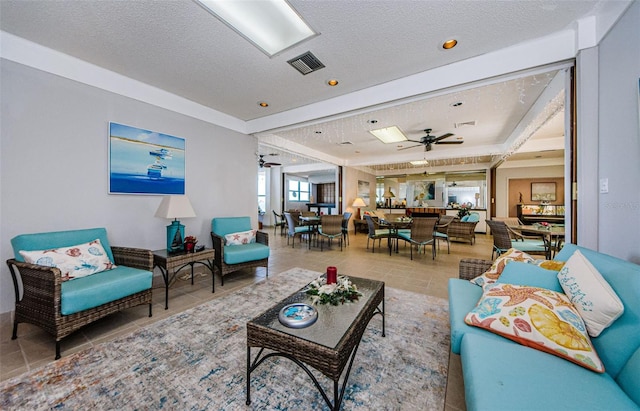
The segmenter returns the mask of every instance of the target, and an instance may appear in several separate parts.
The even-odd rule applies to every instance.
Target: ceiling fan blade
[[[416,145],[407,147],[398,148],[397,150],[404,150],[413,148],[418,147],[423,145],[421,144]]]
[[[267,162],[263,165],[265,165],[265,167],[277,166],[281,166],[282,165],[281,163],[271,162]]]
[[[465,141],[436,141],[435,144],[461,144]]]
[[[454,135],[453,133],[447,133],[443,135],[433,139],[434,142],[437,142],[446,138],[450,137]]]
[[[415,140],[407,139],[406,141],[417,143],[423,144],[422,143],[420,140]]]

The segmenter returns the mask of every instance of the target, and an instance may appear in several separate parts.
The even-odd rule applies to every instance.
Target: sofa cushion
[[[119,266],[113,270],[105,271],[71,281],[63,282],[61,286],[61,311],[62,315],[68,315],[88,309],[149,289],[152,285],[153,272],[124,266]]]
[[[640,345],[640,304],[638,304],[638,295],[640,295],[640,265],[592,250],[580,247],[568,242],[556,256],[555,260],[564,261],[569,259],[575,250],[579,250],[599,272],[615,291],[625,307],[624,313],[597,337],[592,339],[593,344],[605,365],[607,372],[615,378]]]
[[[30,251],[20,250],[19,253],[27,263],[57,268],[61,271],[62,279],[65,281],[81,278],[96,273],[112,269],[116,267],[109,258],[99,239],[93,241],[68,247],[51,248],[44,250],[36,250]]]
[[[24,234],[14,237],[11,242],[14,252],[14,256],[17,261],[24,262],[24,258],[19,253],[20,250],[29,251],[63,247],[68,247],[76,244],[80,244],[99,239],[111,262],[115,262],[113,256],[107,236],[107,232],[105,228],[91,228],[89,229],[73,230],[65,231]]]
[[[640,347],[639,347],[624,366],[616,379],[621,388],[637,403],[640,409]]]
[[[260,243],[248,243],[250,244],[236,245],[229,245],[224,247],[224,262],[231,265],[250,261],[254,261],[268,258],[270,250],[268,246]]]
[[[529,410],[533,411],[566,409],[583,410],[638,410],[637,406],[607,373],[601,374],[592,372],[575,364],[527,347],[514,344],[506,340],[496,341],[485,336],[471,333],[464,336],[461,347],[462,354],[461,358],[464,377],[465,397],[468,411],[489,410],[496,411]]]
[[[548,270],[543,268],[536,264],[514,261],[510,261],[504,268],[497,282],[538,287],[552,290],[558,292],[564,292],[558,280],[558,272],[553,270]]]
[[[485,286],[483,294],[477,305],[464,319],[467,324],[489,330],[519,343],[560,357],[597,372],[604,372],[604,368],[589,338],[584,323],[566,295],[543,288],[497,283]]]
[[[558,274],[558,278],[565,293],[577,309],[584,320],[590,336],[597,337],[602,331],[613,323],[624,312],[624,306],[614,291],[598,271],[582,254],[579,250],[576,250]]]
[[[471,326],[465,323],[465,316],[475,307],[477,302],[482,295],[482,289],[466,280],[451,278],[448,283],[448,291],[451,343],[451,351],[455,354],[460,354],[460,346],[463,336],[468,333],[482,334],[491,339],[504,341],[503,337],[480,328]],[[512,341],[508,343],[516,345]]]
[[[237,232],[228,234],[224,236],[225,240],[225,245],[240,245],[252,243],[255,243],[256,239],[256,234],[257,230],[247,230],[249,231]]]

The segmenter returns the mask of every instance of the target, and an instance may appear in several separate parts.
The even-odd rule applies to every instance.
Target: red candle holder
[[[333,284],[337,282],[337,268],[333,266],[329,266],[328,268],[327,266],[326,280],[327,278],[327,284]]]

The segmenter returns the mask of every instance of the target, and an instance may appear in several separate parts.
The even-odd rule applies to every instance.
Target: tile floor
[[[409,260],[409,249],[400,245],[400,253],[390,256],[383,239],[382,247],[373,253],[366,249],[367,239],[366,233],[350,234],[350,244],[341,252],[335,242],[331,250],[315,248],[309,250],[306,243],[299,244],[297,237],[295,247],[287,246],[286,237],[273,234],[273,229],[268,227],[264,230],[269,232],[272,251],[270,259],[269,273],[275,275],[294,267],[300,267],[321,272],[329,265],[337,266],[339,273],[350,274],[385,281],[387,286],[426,294],[447,299],[447,280],[452,277],[457,277],[458,263],[461,258],[490,258],[492,244],[491,237],[479,234],[475,245],[456,242],[451,242],[451,254],[446,253],[446,243],[442,243],[435,261],[431,259],[430,250]],[[265,274],[264,268],[243,271],[225,277],[225,284],[223,288],[216,277],[216,292],[211,294],[211,276],[202,266],[196,266],[196,276],[194,285],[179,275],[169,292],[169,309],[164,311],[164,287],[159,272],[154,281],[153,317],[149,319],[147,306],[136,307],[112,315],[85,327],[61,342],[63,356],[130,333],[148,324],[234,291],[263,278]],[[28,324],[20,324],[18,328],[18,339],[11,340],[12,321],[10,313],[0,314],[0,380],[5,380],[53,361],[54,355],[54,339],[39,328]],[[445,410],[465,410],[463,381],[459,355],[451,355]]]

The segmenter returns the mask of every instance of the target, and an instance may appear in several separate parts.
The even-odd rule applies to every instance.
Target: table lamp
[[[183,218],[196,217],[195,213],[186,195],[171,195],[163,198],[155,214],[155,217],[174,219],[171,224],[167,226],[167,251],[172,252],[183,250],[184,246],[184,240],[185,226],[181,224],[178,218]]]
[[[388,192],[384,193],[383,196],[385,198],[385,202],[388,207],[391,207],[391,198],[395,198],[395,194],[391,191],[391,187],[389,187],[388,190]]]
[[[357,208],[356,219],[359,220],[361,219],[360,212],[360,207],[365,207],[366,205],[363,199],[359,197],[355,199],[352,205],[352,207],[356,207]]]

